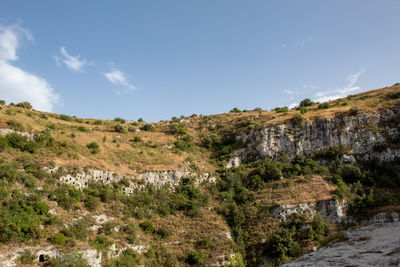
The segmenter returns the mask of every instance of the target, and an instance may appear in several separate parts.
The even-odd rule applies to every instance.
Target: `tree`
[[[301,107],[311,106],[315,103],[311,101],[311,100],[307,98],[303,100],[300,102],[300,107]]]

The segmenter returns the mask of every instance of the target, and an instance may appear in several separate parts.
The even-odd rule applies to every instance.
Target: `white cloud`
[[[29,101],[35,109],[46,111],[51,111],[53,107],[58,101],[58,95],[53,92],[53,89],[46,80],[36,75],[23,70],[10,64],[10,61],[18,60],[17,51],[21,41],[24,37],[29,40],[33,41],[33,36],[26,30],[17,25],[13,25],[11,26],[0,26],[0,93],[2,98],[9,102],[16,102]]]
[[[293,91],[288,89],[284,89],[283,91],[285,91],[283,92],[289,95],[297,94],[297,93]]]
[[[299,104],[297,103],[292,103],[287,107],[290,109],[294,108]]]
[[[131,84],[126,76],[126,74],[119,70],[115,68],[112,68],[110,72],[104,73],[104,75],[108,81],[112,82],[111,83],[125,87],[124,92],[126,92],[137,89],[133,84]]]
[[[360,71],[354,74],[349,75],[346,79],[347,83],[345,87],[333,90],[323,91],[317,92],[315,96],[317,98],[313,99],[318,102],[324,102],[341,98],[345,97],[350,93],[357,91],[361,89],[359,86],[355,86],[355,85],[359,78],[361,74],[362,74],[366,71],[362,68]]]
[[[65,64],[67,68],[73,71],[83,71],[83,69],[86,65],[90,65],[93,64],[88,62],[84,59],[83,58],[82,60],[80,55],[74,56],[71,55],[67,52],[65,47],[64,46],[60,48],[60,52],[61,58],[57,55],[54,56],[55,61],[57,66],[61,67],[61,62]]]
[[[307,43],[311,42],[313,38],[311,37],[313,36],[310,36],[306,38],[297,43],[297,46],[302,47],[306,45]]]

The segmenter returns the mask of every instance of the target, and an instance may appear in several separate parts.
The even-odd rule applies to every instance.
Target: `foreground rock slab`
[[[400,266],[400,222],[395,222],[391,223],[376,224],[346,231],[349,240],[343,242],[335,243],[327,247],[325,247],[304,256],[291,263],[282,265],[286,267],[325,266]]]

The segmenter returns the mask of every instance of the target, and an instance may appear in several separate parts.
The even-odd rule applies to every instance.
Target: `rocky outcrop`
[[[357,229],[352,229],[345,232],[348,240],[343,242],[335,243],[304,256],[291,263],[283,265],[284,267],[328,266],[400,266],[400,222],[370,225]]]
[[[246,145],[244,148],[234,151],[232,159],[228,162],[227,167],[237,166],[243,161],[253,158],[263,158],[265,157],[276,158],[284,154],[291,156],[301,155],[306,156],[311,156],[322,149],[335,146],[345,145],[349,147],[351,153],[358,158],[366,159],[375,158],[382,160],[391,160],[400,156],[400,149],[394,149],[389,147],[383,148],[378,151],[374,148],[375,145],[390,141],[389,139],[396,137],[399,133],[400,105],[392,109],[382,110],[379,113],[371,114],[364,113],[356,116],[347,116],[321,119],[313,122],[306,121],[298,128],[290,122],[279,125],[269,125],[256,130],[252,130],[247,134],[237,137],[238,141]],[[348,160],[352,161],[351,156]]]
[[[9,251],[0,252],[0,266],[5,267],[12,267],[17,266],[18,260],[25,250],[31,251],[30,252],[37,257],[33,260],[35,264],[46,261],[51,258],[56,258],[61,256],[62,252],[57,249],[56,247],[52,246],[39,246],[35,247],[23,247],[12,249],[7,250]],[[95,249],[84,249],[77,252],[81,253],[83,258],[87,260],[87,261],[91,267],[101,267],[101,262],[102,258],[100,253]]]
[[[0,129],[0,136],[6,136],[8,134],[12,133],[16,133],[22,136],[24,136],[28,138],[28,140],[33,140],[34,136],[35,135],[27,132],[23,132],[17,131],[10,129],[6,129],[2,128],[4,129]]]
[[[271,214],[276,218],[282,221],[288,220],[292,216],[295,214],[302,214],[307,216],[313,218],[315,214],[319,212],[321,216],[330,221],[334,223],[338,223],[345,222],[349,220],[346,216],[346,211],[347,207],[346,202],[342,201],[340,202],[337,200],[326,200],[315,203],[304,203],[294,204],[280,205],[272,209]]]
[[[133,194],[138,189],[144,188],[147,185],[151,185],[157,188],[160,188],[164,186],[171,188],[175,188],[181,179],[187,177],[193,178],[198,185],[204,181],[213,182],[217,180],[208,173],[200,174],[190,172],[184,168],[179,169],[181,170],[157,172],[143,172],[136,176],[126,175],[119,175],[114,172],[90,169],[76,174],[70,174],[62,175],[59,179],[60,183],[71,185],[79,189],[83,189],[93,182],[100,182],[104,184],[109,184],[113,182],[120,182],[125,179],[129,184],[130,186],[122,185],[122,189],[125,194]],[[63,170],[59,167],[53,168],[46,168],[47,172],[51,174],[56,174],[60,171],[64,172],[68,172],[67,170]]]

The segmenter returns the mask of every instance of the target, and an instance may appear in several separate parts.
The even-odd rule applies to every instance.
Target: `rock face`
[[[297,214],[303,214],[313,218],[318,211],[325,218],[334,223],[338,223],[345,222],[350,219],[346,217],[346,206],[347,206],[345,202],[340,202],[336,200],[326,200],[315,203],[302,203],[296,204],[280,205],[274,208],[271,212],[272,215],[282,221],[288,220],[292,215]]]
[[[113,182],[119,182],[124,179],[130,182],[129,186],[122,185],[123,192],[127,194],[133,194],[136,190],[144,187],[147,185],[151,185],[157,188],[167,186],[174,189],[179,183],[180,180],[185,177],[189,177],[194,178],[196,183],[198,184],[204,181],[213,182],[217,180],[208,173],[200,174],[189,172],[187,169],[183,168],[182,169],[173,171],[153,172],[146,172],[142,173],[137,176],[125,175],[118,175],[113,172],[91,169],[87,171],[83,171],[74,175],[68,174],[62,176],[58,179],[62,183],[71,185],[79,189],[83,189],[92,182],[101,182],[105,184],[109,184]],[[60,166],[55,168],[45,168],[51,174],[55,174],[60,170]]]
[[[321,267],[332,266],[400,266],[400,222],[370,225],[357,229],[349,230],[345,232],[348,240],[344,242],[334,243],[327,247],[325,247],[304,256],[291,263],[282,265],[286,267],[321,266]]]
[[[17,266],[17,261],[20,256],[25,250],[29,250],[32,254],[36,256],[34,263],[36,264],[42,261],[47,260],[50,258],[56,258],[61,256],[62,254],[56,247],[52,246],[38,246],[36,247],[27,247],[11,249],[5,252],[0,252],[0,266],[5,267],[12,267]],[[101,253],[98,253],[96,249],[84,249],[77,252],[81,253],[83,258],[87,260],[87,261],[91,267],[101,267],[101,262],[102,258]]]
[[[267,157],[276,158],[284,154],[291,156],[301,155],[306,156],[311,156],[316,152],[325,148],[334,146],[345,145],[349,147],[352,154],[359,158],[367,159],[374,158],[381,160],[392,160],[400,155],[400,149],[396,149],[386,148],[380,151],[376,151],[373,147],[377,144],[385,142],[399,134],[400,104],[393,109],[381,110],[380,113],[370,114],[364,113],[357,116],[349,116],[329,118],[318,120],[314,122],[305,122],[299,127],[294,126],[291,122],[284,124],[266,126],[260,129],[251,131],[247,134],[238,137],[237,139],[247,146],[234,152],[234,157],[228,162],[227,167],[237,166],[243,161],[250,158],[262,158]],[[355,161],[351,156],[346,160]]]
[[[22,136],[24,136],[28,138],[28,140],[33,140],[34,136],[34,135],[27,132],[21,132],[10,129],[0,129],[0,136],[5,136],[10,133],[16,133]]]

